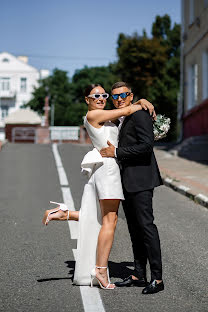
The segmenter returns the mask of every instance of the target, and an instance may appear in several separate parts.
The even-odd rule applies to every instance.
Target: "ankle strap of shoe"
[[[97,266],[95,267],[99,269],[102,268],[106,268],[107,269],[109,267],[105,267]]]

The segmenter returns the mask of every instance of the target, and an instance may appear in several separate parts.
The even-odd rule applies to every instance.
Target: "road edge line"
[[[75,210],[74,205],[73,197],[72,196],[67,177],[63,166],[60,155],[58,150],[57,143],[53,143],[52,145],[52,149],[58,173],[61,188],[62,192],[63,200],[66,205],[70,207],[70,210]],[[101,297],[99,291],[97,287],[90,288],[89,286],[79,286],[82,300],[83,307],[85,312],[105,312],[105,311]],[[74,226],[75,222],[71,221],[68,221],[69,231],[70,231],[71,239],[77,238],[77,232],[78,226],[76,226],[76,231]],[[76,253],[74,249],[72,249],[72,250],[75,262],[76,260]]]

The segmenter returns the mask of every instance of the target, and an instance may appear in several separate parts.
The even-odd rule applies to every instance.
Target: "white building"
[[[16,57],[6,52],[2,52],[0,55],[0,127],[4,127],[4,118],[10,113],[15,111],[28,102],[32,98],[32,94],[34,87],[38,87],[38,80],[45,78],[49,75],[49,70],[38,70],[28,64],[28,56],[20,56]]]
[[[179,110],[183,125],[183,137],[185,138],[208,135],[208,0],[181,0],[182,17],[181,40],[181,101]]]

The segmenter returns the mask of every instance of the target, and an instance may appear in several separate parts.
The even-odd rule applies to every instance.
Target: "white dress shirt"
[[[118,126],[118,129],[120,133],[120,130],[124,121],[124,120],[126,116],[122,116],[117,119],[120,121],[120,122]],[[118,148],[115,148],[115,151],[114,156],[117,157],[116,150]]]

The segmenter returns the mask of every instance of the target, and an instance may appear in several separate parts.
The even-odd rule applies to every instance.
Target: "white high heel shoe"
[[[93,283],[94,279],[98,279],[97,280],[101,288],[104,289],[111,290],[116,288],[114,287],[115,288],[110,288],[111,282],[110,284],[109,272],[108,267],[99,267],[97,266],[92,270],[91,275],[91,287],[93,287]],[[95,270],[96,268],[100,269],[101,268],[105,268],[107,269],[108,285],[105,287],[97,277],[96,274],[96,270]],[[114,285],[113,283],[112,285]]]
[[[49,218],[48,220],[49,215],[54,213],[60,210],[64,211],[68,211],[67,220],[69,220],[69,209],[66,205],[62,203],[58,203],[56,202],[50,201],[50,203],[55,204],[57,204],[59,207],[48,213],[45,223],[45,225],[49,222]]]

